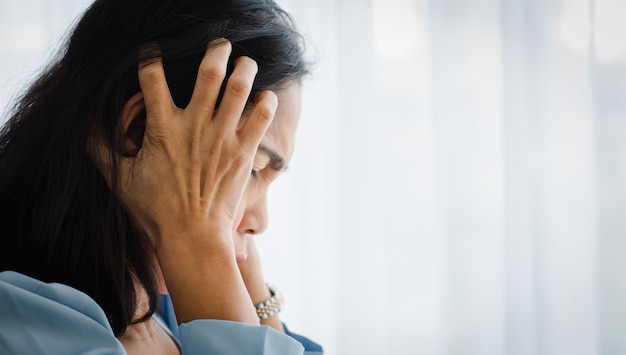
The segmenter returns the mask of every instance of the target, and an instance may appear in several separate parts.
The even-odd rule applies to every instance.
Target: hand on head
[[[216,109],[216,104],[226,73],[226,65],[231,52],[231,43],[223,40],[211,45],[201,63],[191,102],[184,110],[174,106],[167,84],[161,60],[139,64],[139,78],[146,114],[143,140],[135,155],[119,154],[120,166],[115,177],[119,185],[118,196],[137,228],[146,233],[152,243],[180,322],[200,318],[218,318],[257,322],[242,280],[236,266],[232,236],[233,223],[252,168],[254,156],[261,140],[273,119],[277,104],[276,95],[270,91],[264,91],[256,95],[254,108],[245,123],[237,127],[248,99],[257,70],[256,62],[245,56],[235,60],[235,68],[227,80],[222,100]],[[96,163],[110,186],[114,182],[106,144],[99,144]],[[122,116],[134,110],[124,108]],[[122,121],[122,127],[130,126]]]
[[[228,243],[237,208],[247,182],[258,145],[273,118],[277,103],[276,95],[268,90],[258,94],[251,116],[241,128],[236,128],[247,101],[257,69],[256,63],[248,57],[237,58],[233,73],[228,79],[224,96],[219,107],[215,109],[231,49],[231,42],[223,41],[210,47],[201,63],[192,99],[185,109],[177,108],[171,99],[161,61],[140,64],[139,77],[146,114],[145,132],[141,147],[135,156],[122,156],[118,174],[120,199],[138,227],[148,234],[157,253],[164,247],[174,244],[178,247],[186,245],[192,248],[205,247],[216,239]],[[110,165],[98,164],[107,180],[111,182]],[[188,229],[205,231],[204,237],[196,241],[194,233],[187,234]],[[175,240],[164,239],[168,231],[175,232]]]

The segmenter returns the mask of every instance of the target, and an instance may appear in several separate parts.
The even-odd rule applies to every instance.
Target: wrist
[[[259,324],[258,317],[248,295],[233,258],[215,257],[204,257],[204,261],[194,257],[176,259],[169,257],[160,262],[165,282],[172,299],[175,312],[179,323],[184,323],[196,319],[218,319],[242,322],[253,324]]]
[[[254,282],[252,283],[248,280],[244,278],[244,281],[249,294],[252,301],[255,305],[265,301],[269,299],[272,295],[266,283],[261,280],[260,282]]]
[[[237,321],[253,324],[259,324],[254,308],[242,279],[235,260],[234,246],[230,243],[224,243],[218,238],[212,239],[205,233],[194,240],[195,244],[190,242],[192,236],[187,234],[179,244],[175,238],[169,238],[167,243],[163,243],[156,254],[166,286],[171,296],[177,318],[181,324],[195,319],[219,319]]]
[[[267,293],[269,297],[263,301],[255,304],[256,313],[258,317],[261,322],[277,315],[282,310],[282,306],[284,301],[282,294],[279,290],[269,285],[266,285]]]
[[[168,229],[158,229],[158,244],[154,245],[155,253],[159,259],[170,257],[176,258],[183,257],[197,259],[200,261],[215,258],[219,258],[224,257],[230,259],[235,260],[235,252],[233,242],[229,232],[217,229],[210,229],[201,226],[194,228],[190,226],[180,227],[176,228],[171,225]]]

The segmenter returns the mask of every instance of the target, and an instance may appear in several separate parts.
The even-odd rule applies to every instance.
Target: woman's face
[[[273,121],[262,140],[254,160],[253,169],[235,220],[233,233],[237,262],[244,262],[247,257],[247,238],[262,233],[267,228],[268,222],[267,199],[267,192],[270,185],[287,166],[293,154],[296,130],[300,114],[300,87],[299,83],[294,83],[281,90],[275,92],[278,98],[278,107]],[[244,123],[248,116],[244,114],[240,123]]]

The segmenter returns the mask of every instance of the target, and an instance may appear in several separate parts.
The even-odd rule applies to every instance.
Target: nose
[[[248,195],[245,202],[246,204],[244,208],[243,215],[237,228],[237,231],[242,234],[257,235],[262,233],[267,229],[268,223],[268,217],[266,191],[260,191]]]

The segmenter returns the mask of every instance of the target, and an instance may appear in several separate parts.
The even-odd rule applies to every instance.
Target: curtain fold
[[[621,38],[626,7],[621,1],[422,0],[352,1],[310,3],[285,2],[322,54],[321,75],[312,77],[304,111],[303,128],[319,123],[330,130],[310,132],[326,146],[300,144],[295,163],[299,174],[322,174],[334,189],[314,183],[300,187],[316,193],[332,206],[316,220],[331,220],[325,235],[303,233],[304,238],[328,240],[331,269],[321,269],[318,286],[331,293],[332,317],[297,318],[293,321],[330,341],[327,348],[338,354],[620,354],[626,352],[623,330],[626,326],[626,280],[622,275],[626,242],[625,206],[626,158],[626,46]],[[330,165],[306,166],[313,153],[333,155]],[[325,105],[325,88],[335,95],[330,106]],[[297,198],[295,209],[314,202]]]

